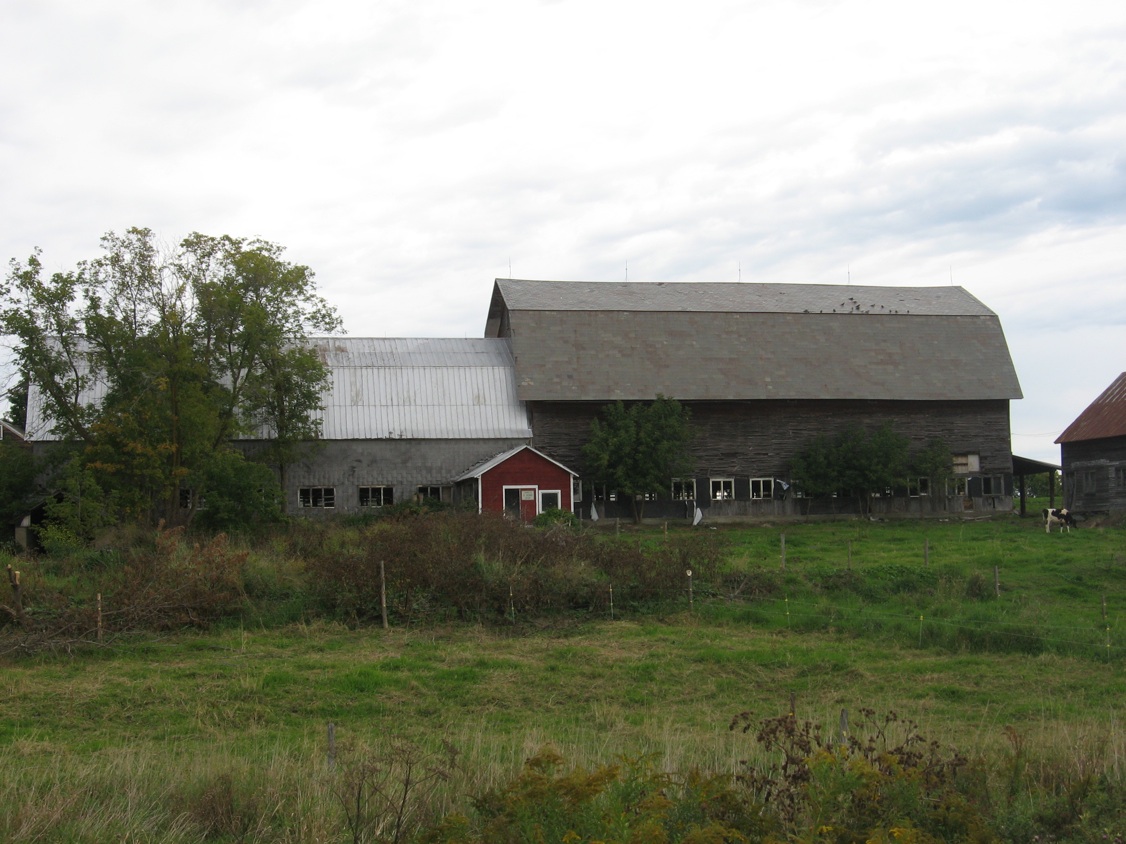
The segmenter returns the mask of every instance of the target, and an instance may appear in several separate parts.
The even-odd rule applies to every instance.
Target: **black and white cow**
[[[1042,513],[1045,523],[1045,527],[1046,533],[1050,533],[1051,527],[1055,524],[1059,524],[1059,529],[1062,533],[1065,529],[1070,533],[1070,528],[1076,525],[1074,518],[1066,508],[1044,508]]]

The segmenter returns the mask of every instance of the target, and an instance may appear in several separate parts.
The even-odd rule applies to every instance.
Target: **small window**
[[[441,486],[423,485],[417,488],[417,495],[420,500],[432,500],[441,501]]]
[[[773,495],[774,478],[752,478],[750,482],[751,496],[751,500],[771,499]]]
[[[390,506],[393,502],[393,487],[389,486],[361,486],[359,489],[359,504],[360,508]]]
[[[558,491],[540,491],[540,513],[551,509],[559,509],[561,506],[561,493]]]
[[[335,507],[335,487],[300,487],[299,492],[299,507],[304,508],[330,509]]]
[[[572,482],[572,502],[578,502],[583,501],[582,486],[581,482],[577,477],[573,477]]]
[[[724,478],[726,479],[710,479],[710,492],[712,500],[731,500],[735,498],[734,489],[734,479]]]
[[[671,486],[671,497],[675,500],[696,500],[696,483],[695,479],[685,479],[673,478]]]
[[[1113,470],[1114,486],[1120,490],[1126,489],[1126,467],[1120,466],[1115,466]]]
[[[951,478],[948,482],[948,495],[955,496],[965,496],[967,493],[967,478]]]
[[[1004,487],[1003,478],[999,476],[984,476],[982,479],[982,494],[985,496],[995,496],[1004,494]]]
[[[968,474],[980,471],[980,456],[977,454],[962,454],[953,456],[953,472],[956,474]]]
[[[925,497],[929,496],[930,492],[929,478],[925,477],[908,479],[908,495],[911,497]]]

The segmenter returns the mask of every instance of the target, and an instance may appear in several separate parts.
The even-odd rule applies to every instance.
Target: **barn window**
[[[388,506],[393,503],[393,487],[389,486],[360,486],[358,489],[360,507],[379,507]]]
[[[335,487],[300,487],[299,492],[299,507],[304,508],[322,508],[326,509],[335,507]]]
[[[773,490],[774,478],[752,478],[750,482],[750,495],[752,500],[769,499],[773,497]]]
[[[671,486],[671,496],[673,500],[696,500],[696,483],[695,479],[687,479],[673,478]]]
[[[982,494],[987,496],[1004,495],[1004,487],[1003,478],[999,476],[982,476]]]
[[[550,509],[557,509],[561,508],[561,491],[540,491],[540,513]]]
[[[441,500],[441,487],[434,485],[420,485],[417,489],[417,495],[420,501],[429,499],[439,501]]]
[[[734,480],[730,478],[710,479],[710,492],[712,500],[731,500],[735,498],[734,489]]]
[[[953,496],[965,496],[967,493],[967,478],[952,478],[948,480],[948,495]]]
[[[925,497],[930,495],[930,489],[929,478],[925,477],[911,478],[908,481],[908,495],[911,497]]]
[[[1116,466],[1113,468],[1114,478],[1114,486],[1120,490],[1126,489],[1126,467],[1120,466]]]
[[[953,456],[953,472],[956,474],[968,474],[980,471],[980,456],[977,454],[961,454]]]

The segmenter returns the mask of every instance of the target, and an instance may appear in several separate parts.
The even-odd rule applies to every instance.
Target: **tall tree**
[[[282,247],[263,241],[192,234],[174,248],[163,247],[150,229],[136,228],[102,237],[103,255],[45,280],[38,251],[24,265],[13,260],[6,284],[0,288],[0,332],[17,336],[16,361],[45,398],[46,409],[61,436],[85,445],[84,461],[130,516],[178,521],[180,494],[188,478],[222,477],[201,470],[223,444],[274,416],[273,408],[288,401],[278,389],[300,396],[293,414],[311,416],[328,375],[318,358],[300,354],[311,332],[332,333],[341,329],[338,315],[316,291],[311,269],[284,260]],[[268,426],[275,436],[297,439],[311,430],[296,422]],[[91,396],[100,391],[101,401],[91,403]]]
[[[625,405],[620,401],[606,407],[601,418],[592,422],[590,438],[584,449],[587,475],[596,482],[630,500],[634,519],[639,522],[643,516],[646,495],[665,497],[669,495],[672,478],[689,474],[693,468],[689,449],[692,439],[689,410],[674,399],[658,396],[654,402]]]

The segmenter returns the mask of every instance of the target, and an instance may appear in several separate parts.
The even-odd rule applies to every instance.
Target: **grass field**
[[[1061,793],[1093,772],[1119,785],[1126,781],[1126,531],[1099,526],[1048,536],[1034,520],[1000,519],[980,522],[836,522],[718,529],[725,562],[706,582],[695,576],[650,607],[630,607],[626,583],[613,609],[475,623],[357,628],[312,617],[274,628],[261,623],[271,613],[253,609],[212,631],[123,637],[73,654],[6,659],[0,678],[0,836],[5,840],[200,840],[200,816],[254,795],[259,828],[219,831],[210,840],[348,840],[326,768],[332,723],[338,757],[382,753],[396,737],[433,751],[445,740],[461,751],[462,772],[435,797],[441,809],[465,808],[469,797],[510,778],[541,746],[552,745],[573,765],[592,766],[621,757],[650,756],[662,770],[737,773],[739,762],[758,752],[750,736],[728,729],[735,714],[748,711],[753,722],[787,713],[837,729],[843,709],[857,728],[864,708],[916,721],[922,735],[979,760],[1011,790],[1017,763],[1028,795]],[[659,528],[604,537],[604,541],[655,545],[669,541]]]

